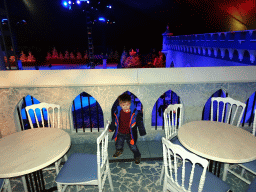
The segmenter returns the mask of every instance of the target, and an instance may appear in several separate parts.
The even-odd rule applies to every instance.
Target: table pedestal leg
[[[26,175],[25,176],[27,191],[30,192],[34,192],[34,191],[38,192],[45,191],[45,186],[43,177],[42,170],[40,170]]]
[[[220,176],[220,173],[221,165],[223,163],[215,161],[211,160],[209,160],[209,164],[208,171],[212,173],[218,177]],[[214,164],[214,169],[213,167]]]

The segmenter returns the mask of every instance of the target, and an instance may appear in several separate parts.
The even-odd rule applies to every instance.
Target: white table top
[[[228,124],[212,121],[192,121],[194,122],[187,123],[181,126],[178,131],[178,137],[182,145],[192,152],[200,156],[213,160],[226,163],[243,163],[252,161],[256,159],[256,137],[251,134],[250,132],[246,131],[241,128]]]
[[[60,129],[54,128],[37,128],[14,133],[1,139],[0,140],[0,178],[6,178],[24,175],[41,169],[53,163],[62,157],[69,149],[71,144],[71,140],[69,134],[64,131]]]

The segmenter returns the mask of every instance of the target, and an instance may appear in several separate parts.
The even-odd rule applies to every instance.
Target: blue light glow
[[[69,1],[68,0],[68,4],[71,4],[73,2]]]
[[[65,2],[64,0],[63,4],[66,8],[68,4],[66,1]]]
[[[105,18],[103,17],[99,17],[99,21],[105,22]]]
[[[87,4],[91,3],[89,2],[91,1],[87,1]]]
[[[80,4],[80,2],[81,1],[77,0],[77,4]]]

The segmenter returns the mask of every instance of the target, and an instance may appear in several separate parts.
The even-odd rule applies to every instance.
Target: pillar
[[[103,69],[107,69],[107,59],[103,59]]]
[[[224,58],[225,56],[225,49],[224,48],[220,48],[221,52],[221,57]]]
[[[208,48],[208,55],[211,56],[211,48]]]
[[[256,50],[248,50],[248,51],[250,55],[250,59],[251,63],[254,63],[255,61]]]
[[[214,56],[217,57],[218,49],[217,48],[213,48],[214,52]]]
[[[234,51],[236,49],[230,49],[229,47],[228,52],[229,50],[229,56],[230,60],[232,60]]]
[[[242,61],[243,59],[243,55],[245,50],[243,49],[239,49],[237,50],[239,55],[239,60]]]

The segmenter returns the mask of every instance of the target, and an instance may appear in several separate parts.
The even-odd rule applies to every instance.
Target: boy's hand
[[[109,129],[109,132],[111,132],[113,131]]]

